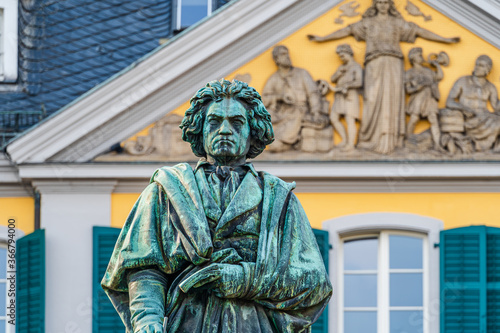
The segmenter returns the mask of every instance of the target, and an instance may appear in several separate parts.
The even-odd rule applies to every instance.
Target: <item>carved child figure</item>
[[[354,149],[356,134],[356,119],[359,119],[360,114],[359,91],[363,84],[363,71],[361,66],[354,61],[352,48],[347,44],[342,44],[337,47],[337,53],[343,63],[331,77],[332,83],[336,83],[336,88],[331,88],[335,94],[335,98],[330,116],[331,122],[334,128],[339,134],[342,140],[338,147],[345,151]],[[340,122],[340,116],[344,115],[347,126],[347,135],[343,126]]]
[[[435,150],[443,151],[440,145],[440,132],[438,120],[438,103],[440,96],[438,86],[438,82],[442,80],[443,74],[441,67],[437,61],[431,61],[430,64],[436,68],[436,72],[428,68],[423,66],[424,60],[421,47],[411,48],[408,58],[412,66],[405,74],[405,87],[406,91],[410,96],[406,111],[410,118],[406,131],[407,140],[413,133],[417,122],[422,118],[426,118],[430,121],[432,138]]]

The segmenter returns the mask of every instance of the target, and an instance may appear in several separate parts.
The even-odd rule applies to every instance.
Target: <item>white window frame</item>
[[[176,19],[175,30],[179,30],[182,29],[181,15],[182,13],[182,4],[183,0],[176,0]],[[213,11],[213,0],[205,0],[207,3],[207,16],[211,15]]]
[[[0,0],[0,8],[3,12],[0,43],[2,44],[0,48],[3,52],[2,64],[3,71],[0,72],[0,82],[16,82],[18,75],[18,0]]]
[[[8,242],[9,238],[9,231],[8,227],[4,226],[0,226],[0,242],[2,245],[2,247],[7,247]],[[23,231],[19,229],[15,228],[14,231],[14,235],[16,242],[14,245],[17,252],[17,240],[25,235]],[[6,317],[6,333],[15,333],[16,329],[15,325],[8,324],[8,320],[11,318]],[[6,305],[10,304],[11,296],[10,298],[7,291],[6,296]],[[16,315],[19,310],[16,302]],[[9,286],[7,281],[6,286],[8,291]],[[3,278],[0,282],[6,282]],[[8,257],[6,263],[8,266]],[[5,319],[1,317],[0,317],[0,318]],[[17,290],[16,291],[17,296]],[[7,271],[7,266],[6,269]]]
[[[424,240],[424,282],[423,296],[424,314],[424,333],[439,333],[440,318],[439,265],[439,249],[434,245],[439,243],[440,232],[443,228],[443,222],[436,219],[413,214],[393,213],[370,213],[345,216],[323,222],[323,229],[329,231],[329,240],[334,249],[329,257],[330,277],[334,291],[332,299],[329,305],[329,322],[333,323],[329,327],[329,333],[343,333],[343,261],[342,243],[349,239],[363,238],[362,236],[376,236],[389,235],[384,231],[388,231],[392,234],[410,235],[414,237],[420,235]],[[380,297],[382,291],[379,289],[377,307],[389,312],[389,303],[388,292],[386,297]],[[378,333],[388,332],[388,321],[382,322],[378,321]],[[383,267],[389,268],[388,258],[383,258],[379,254],[379,273]],[[382,314],[377,314],[379,319]],[[378,283],[379,288],[382,284]]]

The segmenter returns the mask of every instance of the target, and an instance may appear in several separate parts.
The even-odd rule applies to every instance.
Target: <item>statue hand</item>
[[[193,279],[197,281],[191,289],[198,290],[209,290],[218,297],[225,298],[237,298],[242,296],[242,292],[246,290],[243,266],[232,264],[224,264],[214,263],[201,270],[190,277],[189,279]]]
[[[323,38],[317,35],[313,35],[309,34],[308,36],[307,34],[307,39],[308,37],[309,41],[318,42],[322,42],[323,40]]]

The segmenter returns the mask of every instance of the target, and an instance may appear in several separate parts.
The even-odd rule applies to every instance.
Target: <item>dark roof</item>
[[[14,92],[0,92],[0,131],[20,132],[58,110],[160,45],[160,39],[170,37],[172,27],[172,8],[170,0],[72,0],[60,1],[43,0],[28,2],[19,0],[19,76],[17,85],[20,91]],[[0,146],[4,143],[0,136]]]

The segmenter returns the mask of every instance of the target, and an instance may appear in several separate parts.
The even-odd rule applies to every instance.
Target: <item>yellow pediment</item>
[[[433,54],[446,53],[449,58],[449,64],[442,67],[443,77],[438,86],[441,97],[438,102],[439,108],[445,108],[447,96],[455,83],[460,77],[471,75],[477,57],[486,53],[493,61],[493,67],[487,78],[499,91],[500,85],[500,64],[494,64],[500,57],[500,50],[441,13],[419,0],[395,0],[395,7],[405,21],[414,23],[420,27],[444,37],[460,36],[460,42],[455,44],[446,44],[417,38],[414,43],[406,42],[399,43],[404,57],[405,70],[412,68],[407,56],[411,48],[422,47],[424,59]],[[351,36],[337,40],[319,43],[309,41],[307,35],[317,35],[324,36],[361,20],[363,15],[372,4],[372,0],[345,0],[313,21],[282,40],[278,45],[285,45],[288,49],[293,66],[307,70],[314,80],[324,80],[329,82],[332,75],[343,64],[336,52],[337,45],[349,43],[354,53],[354,60],[364,66],[367,43]],[[266,82],[277,69],[272,56],[273,46],[233,72],[226,75],[226,79],[239,79],[247,82],[262,94]],[[136,135],[121,144],[131,146],[141,137],[147,137],[156,124],[153,124]],[[417,124],[414,134],[422,133],[430,127],[429,121],[424,117]],[[182,116],[189,105],[187,101],[171,113],[170,117]],[[189,155],[181,154],[171,158],[151,157],[145,159],[180,160]],[[334,93],[330,92],[325,96],[331,106],[334,100]],[[333,140],[336,146],[341,140],[336,131]],[[334,155],[323,155],[317,159],[330,160],[339,158],[329,158]],[[134,159],[144,159],[143,154],[137,154]],[[304,159],[316,159],[314,155],[307,155]],[[395,159],[406,159],[404,155],[398,155]],[[351,159],[352,155],[347,155],[339,159]],[[98,159],[105,160],[109,157],[102,156]],[[408,156],[411,159],[419,154]],[[357,160],[359,156],[354,155],[353,159]],[[200,83],[200,89],[205,83]],[[181,149],[188,149],[186,145]],[[121,160],[130,160],[128,157]],[[488,108],[493,111],[490,104]],[[295,155],[290,155],[289,160]],[[438,153],[437,159],[441,158]]]

